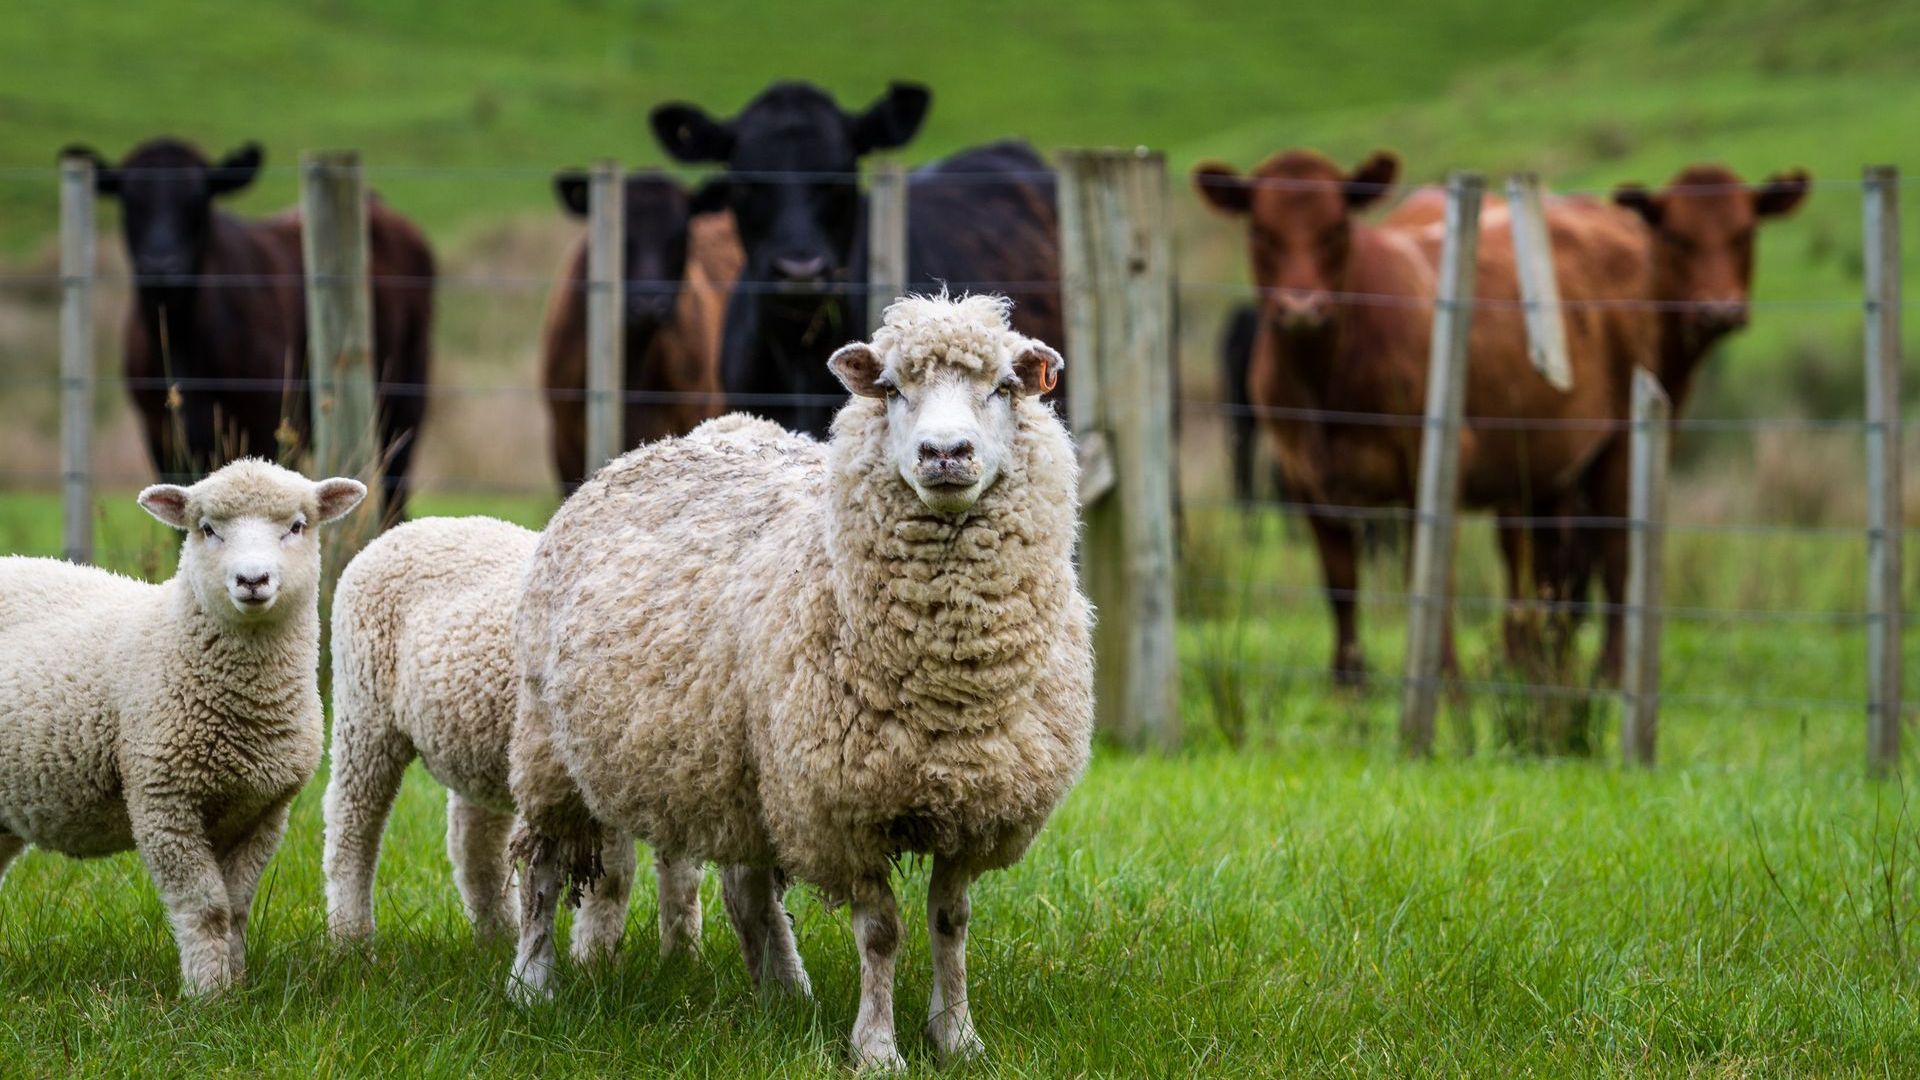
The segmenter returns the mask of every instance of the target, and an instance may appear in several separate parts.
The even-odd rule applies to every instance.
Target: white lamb
[[[829,364],[853,396],[824,445],[756,421],[716,420],[687,438],[643,447],[610,464],[563,506],[543,536],[527,575],[514,638],[522,683],[511,783],[528,832],[520,950],[509,989],[524,998],[550,993],[554,908],[568,876],[588,873],[601,828],[635,833],[669,855],[783,870],[851,908],[863,975],[852,1049],[858,1064],[898,1068],[891,983],[902,928],[890,877],[902,854],[932,856],[928,919],[934,975],[928,1034],[943,1060],[980,1050],[967,999],[964,953],[972,878],[1016,862],[1085,766],[1092,723],[1091,611],[1074,578],[1077,466],[1066,430],[1036,396],[1052,386],[1063,362],[1051,348],[1010,331],[1004,299],[900,299],[870,343],[844,346]],[[752,934],[785,925],[774,904],[735,915],[753,963]]]
[[[539,534],[516,525],[486,517],[419,519],[388,531],[361,551],[342,573],[331,615],[334,713],[329,782],[324,803],[328,930],[337,939],[361,939],[374,932],[372,893],[382,834],[407,765],[416,758],[447,788],[447,847],[457,887],[478,938],[510,933],[516,923],[507,896],[506,843],[515,817],[506,760],[515,702],[510,645],[513,603]],[[573,936],[573,956],[582,961],[612,953],[622,935],[634,865],[633,840],[611,836],[601,855],[604,872],[585,897]],[[671,866],[658,861],[662,953],[697,946],[700,931],[699,866],[694,862]]]
[[[320,552],[313,529],[354,509],[366,492],[361,482],[338,478],[316,482],[264,461],[243,458],[189,487],[159,484],[141,491],[138,502],[158,520],[187,532],[175,577],[155,586],[64,561],[0,558],[0,870],[28,844],[82,858],[138,849],[165,902],[178,944],[184,985],[191,994],[216,991],[243,978],[248,912],[260,875],[283,835],[290,803],[318,766],[323,720],[317,682]]]

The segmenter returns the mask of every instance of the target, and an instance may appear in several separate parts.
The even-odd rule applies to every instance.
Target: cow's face
[[[212,164],[194,145],[166,137],[149,140],[133,150],[118,166],[109,166],[89,147],[69,147],[61,157],[84,157],[94,162],[97,192],[121,202],[123,235],[138,286],[145,288],[186,286],[200,269],[211,231],[214,199],[243,189],[254,180],[264,157],[258,144],[249,142]]]
[[[1295,150],[1272,156],[1248,177],[1219,162],[1204,162],[1195,168],[1192,179],[1201,196],[1217,210],[1248,220],[1251,263],[1263,313],[1272,326],[1283,333],[1310,334],[1325,328],[1332,318],[1339,293],[1345,290],[1352,235],[1351,213],[1380,199],[1398,174],[1398,158],[1380,150],[1349,173],[1315,151]]]
[[[1762,221],[1792,213],[1803,200],[1810,180],[1808,172],[1797,168],[1777,173],[1763,184],[1749,188],[1734,171],[1718,165],[1694,165],[1677,174],[1665,189],[1654,193],[1636,184],[1621,185],[1614,193],[1615,202],[1637,212],[1650,226],[1654,239],[1655,289],[1659,300],[1679,304],[1673,313],[1699,348],[1745,325],[1748,319],[1756,229]]]
[[[689,222],[693,214],[709,209],[715,193],[710,187],[693,194],[664,173],[651,171],[628,176],[624,181],[622,275],[624,295],[624,320],[629,329],[655,329],[671,317],[683,279],[687,259]],[[563,170],[553,177],[556,197],[567,214],[584,219],[590,214],[588,173],[580,170]]]
[[[810,305],[847,276],[859,223],[858,160],[870,152],[903,146],[917,133],[931,101],[926,88],[899,82],[863,113],[847,113],[818,88],[802,83],[776,83],[731,120],[717,121],[695,105],[674,102],[657,107],[650,118],[656,137],[671,156],[682,162],[722,162],[727,165],[726,198],[734,213],[746,259],[744,280],[766,284],[774,299],[797,296]]]

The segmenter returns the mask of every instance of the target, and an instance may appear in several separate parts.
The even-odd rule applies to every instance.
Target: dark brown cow
[[[137,288],[124,325],[124,371],[157,474],[186,480],[244,454],[285,459],[297,454],[308,429],[306,317],[299,214],[290,211],[262,220],[246,221],[216,209],[213,200],[249,186],[264,159],[259,145],[249,142],[214,165],[195,147],[174,138],[156,138],[140,145],[115,167],[84,146],[61,152],[93,161],[98,192],[121,201],[124,236]],[[424,407],[430,352],[434,259],[423,234],[407,220],[370,197],[368,212],[375,362],[387,521],[405,514],[406,480]]]
[[[1250,248],[1262,311],[1248,387],[1253,404],[1272,411],[1265,419],[1291,497],[1325,509],[1308,510],[1336,623],[1334,676],[1351,683],[1365,674],[1356,628],[1356,534],[1351,508],[1411,504],[1415,493],[1440,229],[1392,229],[1354,220],[1352,212],[1379,200],[1398,173],[1398,159],[1381,151],[1349,173],[1312,151],[1291,151],[1271,157],[1248,178],[1219,163],[1203,163],[1194,173],[1201,194],[1219,210],[1249,219]],[[1486,223],[1476,284],[1477,307],[1472,321],[1459,496],[1467,506],[1525,515],[1575,489],[1591,490],[1597,505],[1625,507],[1624,469],[1609,422],[1625,415],[1632,364],[1651,346],[1648,328],[1612,305],[1588,305],[1567,313],[1575,389],[1562,395],[1533,370],[1528,357],[1506,222],[1497,218]],[[1575,300],[1610,299],[1645,287],[1635,276],[1631,251],[1616,250],[1633,226],[1620,214],[1611,228],[1555,221],[1552,235],[1564,295]],[[1537,416],[1572,421],[1535,430],[1508,423]],[[1614,251],[1610,258],[1574,254],[1584,247]],[[1588,262],[1607,266],[1613,277],[1583,272]],[[1349,420],[1310,412],[1376,414]],[[1520,579],[1510,570],[1509,585],[1517,597]],[[1502,545],[1516,556],[1511,536]]]
[[[744,262],[730,212],[715,208],[708,188],[692,194],[663,173],[630,176],[625,182],[622,327],[625,390],[630,396],[624,411],[623,429],[626,446],[689,432],[696,424],[723,411],[718,356],[728,294]],[[548,306],[542,338],[543,381],[548,394],[555,468],[562,484],[570,490],[585,478],[586,303],[587,249],[584,235],[571,248]],[[577,218],[587,214],[585,174],[568,170],[555,176],[555,190],[564,209]]]

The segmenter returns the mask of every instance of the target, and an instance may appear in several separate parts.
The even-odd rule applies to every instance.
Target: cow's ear
[[[856,154],[863,155],[874,151],[895,149],[908,143],[919,131],[930,108],[931,92],[927,87],[916,83],[893,82],[886,93],[863,113],[851,119],[850,130]]]
[[[840,347],[828,360],[828,367],[850,393],[861,397],[884,398],[887,392],[885,384],[881,380],[884,364],[868,343],[854,342]]]
[[[228,153],[209,173],[209,191],[215,195],[224,195],[242,190],[253,182],[264,159],[264,151],[257,142],[250,141]]]
[[[1385,150],[1377,150],[1347,176],[1344,191],[1345,201],[1350,209],[1360,209],[1371,205],[1384,197],[1396,180],[1400,169],[1400,160],[1395,153]]]
[[[590,211],[588,176],[585,171],[577,169],[564,169],[555,173],[552,180],[554,192],[561,207],[572,217],[585,218]]]
[[[1754,192],[1754,207],[1756,215],[1761,218],[1784,216],[1796,210],[1806,196],[1811,180],[1810,174],[1806,169],[1797,167],[1776,173]]]
[[[697,215],[725,211],[730,205],[730,191],[729,184],[723,176],[714,176],[701,183],[691,192],[689,209],[690,215]]]
[[[650,115],[650,125],[658,142],[675,160],[686,163],[725,162],[731,155],[736,138],[731,124],[713,120],[705,111],[690,103],[671,102],[656,107]]]
[[[1643,218],[1650,225],[1657,228],[1661,225],[1664,210],[1662,197],[1637,183],[1623,183],[1615,187],[1612,199],[1615,204],[1633,211]]]
[[[1252,186],[1249,180],[1241,176],[1228,164],[1212,160],[1200,162],[1192,171],[1192,183],[1200,197],[1219,212],[1232,215],[1244,215],[1250,211]]]
[[[1019,379],[1024,393],[1029,396],[1045,394],[1054,390],[1064,366],[1064,360],[1056,350],[1037,340],[1027,338],[1023,351],[1015,357],[1012,365],[1015,376]]]
[[[77,159],[84,160],[90,163],[94,169],[95,189],[98,194],[108,196],[118,196],[120,188],[120,174],[103,159],[100,154],[91,147],[81,144],[72,144],[62,149],[58,155],[58,160]]]

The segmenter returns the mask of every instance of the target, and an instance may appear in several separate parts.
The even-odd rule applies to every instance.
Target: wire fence
[[[1564,598],[1504,595],[1484,590],[1445,593],[1444,604],[1464,612],[1499,616],[1521,606],[1551,616],[1611,616],[1650,611],[1675,622],[1868,630],[1889,618],[1869,610],[1670,603],[1631,605],[1616,597]],[[1503,297],[1454,298],[1361,290],[1264,288],[1220,277],[1182,276],[1170,284],[1182,302],[1200,308],[1232,298],[1255,302],[1310,298],[1329,304],[1335,320],[1374,310],[1526,312],[1541,302]],[[1422,412],[1287,405],[1186,395],[1173,404],[1184,419],[1207,425],[1250,419],[1270,435],[1287,427],[1417,432],[1451,423]],[[1308,501],[1286,495],[1253,501],[1202,492],[1181,499],[1182,517],[1269,513],[1363,525],[1419,526],[1453,518],[1412,505],[1412,499]],[[1428,602],[1424,592],[1330,587],[1326,583],[1200,572],[1188,566],[1182,593],[1265,601],[1316,614],[1329,602],[1404,609]],[[594,283],[531,268],[526,272],[492,270],[434,275],[370,274],[371,289],[431,290],[443,296],[545,295],[555,304],[570,291],[584,298]],[[454,381],[378,381],[373,388],[380,398],[525,403],[527,424],[553,405],[587,403],[595,394],[587,387],[475,381],[465,372]],[[1898,431],[1897,418],[1680,415],[1670,421],[1673,432],[1743,435],[1785,432],[1871,437]],[[111,260],[86,275],[88,285],[130,296],[142,289],[242,290],[328,283],[300,273],[154,274],[114,268]],[[1882,526],[1797,521],[1680,519],[1660,523],[1667,533],[1874,542],[1889,530]],[[1520,436],[1583,433],[1624,438],[1635,429],[1631,417],[1475,415],[1471,403],[1458,422],[1463,431]],[[300,395],[308,390],[302,378],[186,375],[115,379],[121,390],[217,395]],[[401,183],[542,182],[555,170],[535,166],[459,167],[388,165],[365,168],[366,179]],[[1661,689],[1662,700],[1713,709],[1860,710],[1866,699]],[[1555,529],[1632,533],[1649,523],[1631,515],[1575,511],[1517,513],[1510,507],[1483,515],[1495,529]],[[1537,699],[1596,701],[1614,699],[1618,692],[1605,686],[1550,684],[1446,675],[1440,681],[1451,692]],[[1677,298],[1573,296],[1554,304],[1563,312],[1625,312],[1662,316],[1719,310],[1725,301]],[[1833,296],[1748,298],[1743,306],[1758,317],[1871,313],[1873,297]],[[400,480],[397,487],[441,494],[559,496],[559,485],[442,475],[429,481]],[[1292,683],[1332,681],[1331,670],[1240,658],[1182,656],[1182,665],[1216,668]],[[1040,280],[949,280],[943,284],[956,291],[1001,293],[1019,302],[1062,295],[1064,276]],[[1047,173],[915,174],[915,185],[1054,184],[1058,174]],[[864,177],[851,173],[734,172],[725,177],[730,184],[857,184]],[[0,385],[8,394],[60,390],[70,378],[15,363],[0,371]],[[0,291],[53,293],[76,283],[71,272],[0,271]],[[626,387],[612,395],[620,404],[643,406],[698,404],[711,400],[708,392]],[[835,405],[840,394],[727,394],[729,408]],[[1254,176],[1236,181],[1253,189],[1371,191],[1395,186]],[[847,260],[841,277],[809,285],[810,295],[860,305],[873,291],[867,282],[846,279],[856,261]],[[15,489],[53,488],[67,476],[63,469],[8,466],[0,468],[0,485]],[[740,296],[792,295],[793,282],[742,278],[727,287]],[[53,185],[59,173],[50,168],[0,168],[0,181]],[[1766,182],[1668,187],[1672,195],[1766,191]],[[635,295],[681,289],[682,279],[626,279],[620,286]],[[1862,193],[1862,180],[1821,178],[1799,185],[1805,191]],[[136,470],[95,472],[96,486],[132,486],[148,480]],[[151,557],[150,549],[108,546],[97,553],[107,561]],[[1369,685],[1396,691],[1421,680],[1374,674]],[[166,177],[175,170],[121,170],[121,178]],[[263,167],[266,179],[292,179],[297,168]],[[1609,191],[1567,192],[1567,198],[1607,198]],[[1902,310],[1920,304],[1897,297],[1878,301]],[[1192,438],[1184,438],[1183,453],[1195,453]],[[1212,366],[1188,360],[1189,371]]]

